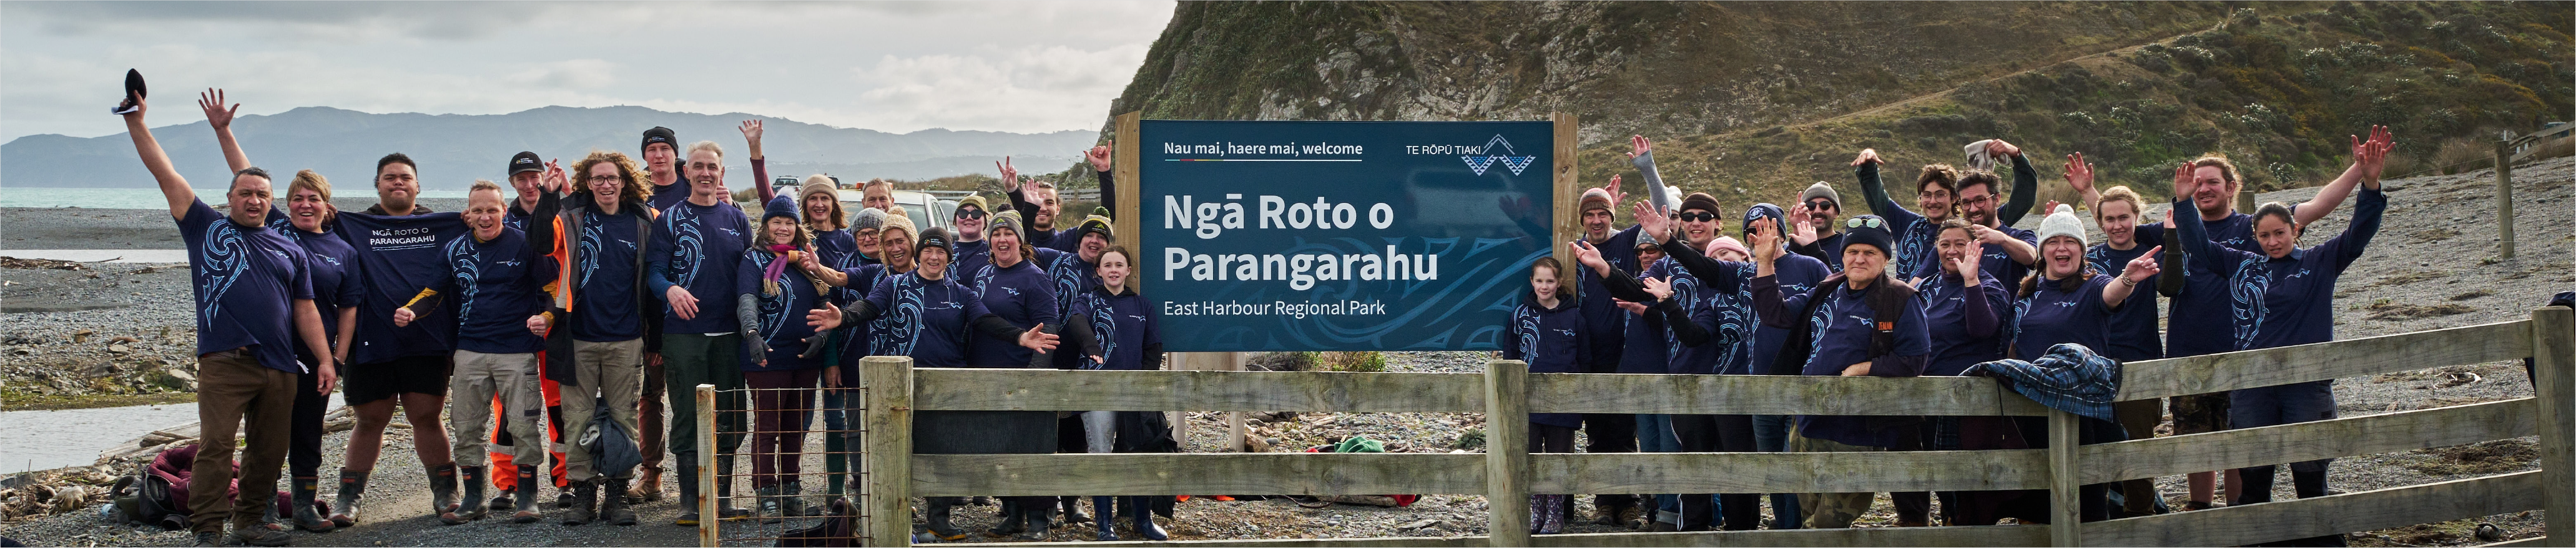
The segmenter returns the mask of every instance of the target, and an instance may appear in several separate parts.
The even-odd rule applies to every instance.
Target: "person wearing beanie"
[[[1832,273],[1830,267],[1816,257],[1783,251],[1770,260],[1775,280],[1787,294],[1803,294],[1812,290]],[[1773,367],[1786,345],[1791,331],[1756,321],[1749,367],[1751,374],[1798,375],[1796,367],[1783,370]],[[1786,450],[1788,434],[1795,415],[1753,415],[1752,422],[1755,451],[1780,452]],[[1772,493],[1769,498],[1774,519],[1770,526],[1775,529],[1799,528],[1803,520],[1797,495],[1792,493]],[[1741,232],[1749,237],[1755,232],[1755,225],[1788,226],[1786,210],[1774,204],[1758,203],[1748,207],[1743,217]],[[1746,247],[1748,256],[1758,257],[1748,242]]]
[[[1827,183],[1819,181],[1802,191],[1798,204],[1793,205],[1787,216],[1794,230],[1788,233],[1793,251],[1819,259],[1836,271],[1843,269],[1840,250],[1844,245],[1844,235],[1836,221],[1843,212],[1838,192]]]
[[[751,246],[743,250],[735,275],[736,330],[750,351],[735,364],[752,394],[752,483],[758,498],[756,513],[765,523],[803,515],[801,472],[804,423],[808,410],[814,407],[812,390],[829,364],[823,356],[808,354],[809,338],[825,333],[808,327],[801,317],[806,310],[831,307],[825,285],[797,265],[814,261],[815,251],[794,196],[776,196],[767,202]]]
[[[1050,254],[1041,251],[1039,261],[1055,287],[1059,317],[1070,317],[1079,295],[1098,284],[1097,258],[1115,243],[1114,225],[1105,208],[1095,208],[1094,212],[1066,232],[1066,241],[1074,242],[1073,251]],[[1058,369],[1074,369],[1079,367],[1080,353],[1063,347],[1054,354],[1052,365]],[[1068,422],[1064,428],[1078,430],[1080,426],[1078,420]],[[1080,450],[1080,447],[1067,447],[1066,450]],[[1068,511],[1068,518],[1079,513]]]
[[[1784,293],[1771,260],[1780,254],[1781,228],[1770,222],[1757,223],[1749,243],[1756,255],[1752,297],[1756,316],[1766,325],[1791,331],[1790,341],[1776,363],[1796,363],[1804,376],[1918,377],[1931,351],[1924,309],[1913,289],[1893,279],[1886,270],[1892,237],[1883,217],[1862,214],[1839,223],[1846,238],[1841,251],[1845,270],[1826,278],[1818,287],[1803,294]],[[1808,415],[1796,418],[1789,437],[1789,450],[1801,452],[1867,452],[1920,447],[1919,435],[1913,428],[1872,428],[1865,417]],[[1798,498],[1808,528],[1843,528],[1869,509],[1872,493],[1801,493]]]
[[[953,211],[952,218],[954,231],[950,234],[953,262],[951,271],[956,274],[958,283],[964,283],[972,287],[975,282],[972,275],[991,263],[991,250],[984,233],[993,212],[988,207],[987,201],[979,195],[971,195],[959,200]]]
[[[691,193],[690,185],[684,180],[680,172],[680,143],[672,129],[657,126],[644,131],[640,145],[640,156],[647,171],[649,203],[656,210],[662,210],[687,199]]]
[[[2117,276],[2103,274],[2084,260],[2088,243],[2084,226],[2070,205],[2059,205],[2041,223],[2038,231],[2040,268],[2017,285],[2018,316],[2012,324],[2012,356],[2025,359],[2046,354],[2051,345],[2076,344],[2088,349],[2110,349],[2110,319],[2142,285],[2158,272],[2154,251],[2128,262]],[[2079,497],[2082,517],[2089,520],[2109,519],[2107,496],[2109,484],[2085,484]],[[2094,418],[2083,418],[2083,443],[2117,442],[2128,439],[2118,424]]]
[[[1577,268],[1575,302],[1583,318],[1587,362],[1578,368],[1581,372],[1602,373],[1616,372],[1622,367],[1630,314],[1614,304],[1599,274],[1591,269]],[[1640,242],[1636,225],[1614,232],[1615,208],[1624,196],[1620,191],[1620,176],[1613,176],[1606,187],[1587,188],[1578,202],[1585,240],[1601,251],[1607,261],[1623,271],[1635,272],[1640,270],[1636,251]],[[1584,451],[1595,453],[1637,452],[1636,414],[1619,413],[1615,414],[1586,414],[1581,417],[1587,443]],[[1597,494],[1594,502],[1596,523],[1604,525],[1625,525],[1626,515],[1638,505],[1634,494]],[[1661,356],[1656,356],[1655,367],[1661,369]],[[1648,157],[1646,167],[1653,167]]]
[[[1750,257],[1749,249],[1741,241],[1729,236],[1721,236],[1707,246],[1704,252],[1709,257],[1723,261],[1738,262],[1744,262],[1749,261]]]
[[[1024,230],[1019,211],[1004,211],[991,217],[985,239],[991,249],[991,262],[971,274],[973,286],[986,309],[1018,329],[1036,328],[1049,333],[1057,332],[1062,324],[1054,285],[1041,265],[1041,257],[1055,258],[1057,251],[1035,248],[1023,239]],[[991,437],[1026,438],[1028,442],[1014,445],[1030,453],[1053,453],[1057,444],[1057,417],[1053,411],[992,412],[983,416],[985,433]],[[1001,524],[989,532],[997,536],[1019,535],[1022,540],[1043,540],[1052,523],[1057,496],[1016,496],[1002,498]],[[1017,345],[1015,340],[970,334],[967,367],[1020,369],[1052,367],[1052,356]]]
[[[1879,168],[1884,163],[1874,149],[1863,149],[1851,163],[1856,178],[1872,211],[1886,218],[1895,228],[1896,246],[1892,269],[1900,280],[1915,280],[1938,276],[1944,265],[1938,264],[1934,242],[1942,222],[1952,217],[1959,176],[1958,171],[1947,164],[1931,164],[1922,167],[1916,183],[1915,211],[1898,204],[1888,195]]]
[[[2254,213],[2251,231],[2261,252],[2240,251],[2215,241],[2201,216],[2169,215],[2180,228],[2179,242],[2193,264],[2205,265],[2217,277],[2238,281],[2240,290],[2229,293],[2240,319],[2221,320],[2236,331],[2235,350],[2251,350],[2334,341],[2335,285],[2379,230],[2389,202],[2375,174],[2391,145],[2382,131],[2374,131],[2374,138],[2355,147],[2357,157],[2374,175],[2361,181],[2352,218],[2343,231],[2315,247],[2301,248],[2296,244],[2307,225],[2297,222],[2300,215],[2279,202],[2264,204]],[[2285,385],[2231,391],[2229,419],[2234,428],[2250,428],[2334,418],[2336,411],[2331,379]],[[2267,465],[2238,469],[2244,483],[2233,504],[2270,502],[2276,467]],[[2330,459],[2292,463],[2294,490],[2300,498],[2324,496]],[[2190,211],[2189,193],[2178,187],[2173,211]],[[2178,168],[2177,181],[2186,181],[2191,172]]]
[[[810,233],[814,258],[810,267],[799,265],[809,278],[827,282],[826,299],[837,305],[862,297],[863,287],[848,287],[845,271],[871,261],[864,252],[876,246],[874,227],[864,231],[856,229],[844,212],[834,180],[829,175],[815,174],[804,177],[795,198],[802,221]],[[844,328],[824,333],[839,342],[827,342],[828,352],[821,358],[826,367],[820,380],[822,417],[826,430],[836,432],[847,430],[846,395],[840,390],[842,377],[828,366],[841,362],[856,329]],[[824,457],[826,467],[824,501],[842,495],[844,474],[851,468],[843,436],[826,435]],[[750,150],[756,179],[763,189],[769,188],[757,138],[759,120],[745,122],[746,136],[754,143]],[[873,210],[862,210],[876,214],[875,224],[882,225],[883,215]]]
[[[843,306],[865,299],[869,291],[890,272],[888,264],[880,261],[891,250],[908,270],[910,263],[910,219],[873,208],[863,208],[851,216],[849,234],[855,250],[836,265],[826,265],[820,260],[799,262],[809,277],[830,287],[826,293],[833,306]],[[846,387],[857,380],[859,358],[877,353],[875,334],[886,320],[876,322],[846,324],[826,332],[836,340],[828,344],[820,380],[824,389],[823,402],[826,430],[841,433],[825,437],[827,498],[850,492],[848,471],[856,465],[848,456],[835,454],[858,442],[856,429],[845,428],[850,418],[861,415],[861,402],[836,389]],[[818,251],[822,237],[817,233]]]
[[[922,367],[969,368],[968,351],[971,336],[985,336],[1014,341],[1017,346],[1041,353],[1054,350],[1057,338],[1040,327],[1020,329],[984,306],[982,298],[948,272],[952,237],[942,228],[923,229],[913,259],[919,268],[890,276],[873,287],[866,299],[845,306],[821,308],[805,314],[807,324],[818,330],[834,329],[846,323],[865,323],[890,314],[900,302],[909,317],[878,332],[885,355],[909,355]],[[925,411],[916,413],[915,452],[923,454],[1000,454],[1052,452],[1055,443],[1051,436],[1044,439],[1013,435],[994,435],[996,418],[1013,412],[965,411]],[[925,513],[931,534],[946,542],[961,539],[967,535],[950,521],[955,497],[932,497]]]

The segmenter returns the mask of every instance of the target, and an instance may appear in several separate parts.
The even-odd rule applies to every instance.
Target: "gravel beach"
[[[2519,257],[2496,259],[2491,171],[2387,181],[2392,209],[2366,254],[2341,280],[2336,305],[2336,337],[2346,339],[2522,319],[2554,293],[2576,286],[2576,159],[2558,158],[2516,168]],[[140,379],[135,372],[191,367],[194,341],[185,266],[92,264],[76,269],[0,268],[0,393],[12,408],[102,395],[171,392],[160,385],[135,386],[122,380],[93,387],[93,378]],[[320,535],[294,533],[303,545],[694,545],[693,531],[666,525],[676,512],[672,498],[638,507],[645,524],[637,527],[520,525],[491,521],[444,527],[428,514],[422,475],[410,449],[410,430],[393,429],[369,497],[371,517],[356,528]],[[1177,539],[1223,539],[1481,535],[1486,529],[1481,496],[1429,495],[1407,509],[1338,504],[1314,510],[1283,500],[1216,502],[1201,497],[1182,503],[1167,526]],[[1462,442],[1462,434],[1482,429],[1482,414],[1306,414],[1254,424],[1253,433],[1274,451],[1293,451],[1358,434],[1387,442],[1391,452],[1481,452],[1481,438]],[[2347,417],[2531,396],[2518,362],[2500,362],[2341,380],[2336,386],[2340,414]],[[176,230],[160,210],[0,209],[0,247],[24,249],[177,248]],[[2334,489],[2352,492],[2535,469],[2534,441],[2526,439],[2337,459],[2330,474]],[[0,535],[37,545],[179,546],[189,542],[187,534],[106,524],[92,510],[0,522]],[[2539,535],[2540,512],[2534,511],[2350,535],[2355,546],[2458,546],[2484,543],[2468,533],[2477,522],[2492,522],[2513,539]],[[1387,371],[1481,372],[1483,353],[1388,353]],[[1223,413],[1191,413],[1189,450],[1220,451]],[[2309,229],[2308,245],[2342,230],[2350,215],[2350,203]],[[961,508],[962,526],[980,530],[994,525],[993,506]],[[2312,187],[2263,194],[2261,201],[2296,201],[2314,196]],[[2182,477],[2158,481],[2170,504],[2182,503]],[[326,462],[338,463],[346,432],[326,440]],[[1891,526],[1894,522],[1884,503],[1861,526]],[[1088,539],[1088,529],[1060,528],[1055,540]],[[1584,522],[1569,524],[1569,532],[1625,531]],[[459,204],[429,200],[430,208],[453,212]],[[371,198],[340,205],[354,210],[372,202]],[[2277,498],[2292,498],[2285,478]],[[1589,513],[1589,501],[1579,498],[1578,511]]]

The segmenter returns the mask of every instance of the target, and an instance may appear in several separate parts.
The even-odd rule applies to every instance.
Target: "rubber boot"
[[[1081,509],[1081,497],[1075,496],[1064,496],[1059,498],[1064,523],[1076,525],[1093,522],[1092,518],[1084,513]]]
[[[1053,525],[1053,513],[1055,509],[1053,505],[1024,504],[1020,505],[1026,520],[1026,530],[1015,538],[1022,541],[1038,542],[1047,540]]]
[[[761,523],[778,523],[782,520],[780,516],[779,487],[763,487],[755,489],[757,515]]]
[[[732,458],[725,458],[717,460],[717,500],[719,519],[735,519],[753,517],[750,510],[734,506],[733,499],[731,495],[734,477],[731,473],[734,467]]]
[[[1125,497],[1128,508],[1124,509],[1133,521],[1133,527],[1141,537],[1147,540],[1156,541],[1168,540],[1168,535],[1152,521],[1153,515],[1148,507],[1148,497],[1140,496]]]
[[[595,519],[598,499],[598,487],[597,478],[592,480],[573,482],[573,500],[562,521],[563,525],[572,526],[586,525]]]
[[[514,474],[508,484],[500,484],[500,475],[493,475],[492,479],[496,485],[496,494],[487,504],[487,508],[493,512],[503,512],[515,509],[516,478]],[[504,466],[492,469],[497,474],[512,474],[517,468]]]
[[[804,517],[808,515],[808,508],[802,497],[801,479],[789,479],[780,486],[779,512],[782,517]]]
[[[1027,521],[1023,509],[1018,502],[1018,497],[1006,497],[1001,502],[1001,508],[999,514],[1002,520],[995,528],[988,530],[989,534],[996,537],[1008,537],[1025,531]]]
[[[358,522],[360,514],[360,502],[370,471],[353,471],[342,467],[340,471],[339,485],[336,496],[336,504],[332,507],[333,511],[329,517],[336,527],[349,527]]]
[[[701,495],[698,491],[696,482],[686,480],[678,482],[679,495],[676,502],[681,505],[678,516],[673,520],[673,526],[694,527],[699,526],[701,517],[699,499]],[[683,472],[683,476],[690,475]]]
[[[458,507],[457,490],[457,480],[458,468],[453,462],[427,468],[427,477],[432,496],[432,514],[443,514],[454,511]]]
[[[624,526],[632,526],[638,523],[637,515],[629,508],[625,497],[614,494],[629,492],[631,479],[609,479],[608,484],[610,496],[604,498],[599,518],[613,525]]]
[[[488,466],[460,467],[463,490],[459,498],[459,506],[455,509],[439,516],[441,521],[449,525],[457,525],[480,519],[487,513],[487,501],[482,499]]]
[[[957,503],[958,497],[929,497],[925,521],[929,532],[936,539],[942,541],[954,541],[963,539],[968,535],[951,524],[951,516],[953,508]]]
[[[661,487],[662,469],[658,467],[641,467],[639,475],[632,488],[619,491],[627,498],[629,503],[636,503],[657,501],[662,497]]]
[[[336,529],[336,525],[315,508],[318,495],[318,477],[298,477],[291,480],[292,498],[295,509],[292,513],[293,524],[296,528],[310,532],[329,532]]]
[[[1095,522],[1097,532],[1095,541],[1107,542],[1119,540],[1114,531],[1115,514],[1113,501],[1115,497],[1105,496],[1092,496],[1094,510],[1101,515]]]
[[[511,520],[515,523],[534,523],[542,517],[536,502],[538,474],[536,465],[517,465],[516,487],[513,491],[516,511]]]

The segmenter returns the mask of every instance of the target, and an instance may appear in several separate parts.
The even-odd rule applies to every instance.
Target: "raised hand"
[[[1632,135],[1631,140],[1632,150],[1625,155],[1629,158],[1633,158],[1651,152],[1652,146],[1650,140],[1639,135]]]
[[[1777,258],[1781,245],[1781,228],[1776,218],[1767,218],[1753,224],[1754,232],[1748,235],[1748,245],[1751,249],[1758,265],[1769,265]]]
[[[2065,168],[2065,176],[2068,183],[2082,195],[2091,195],[2094,190],[2094,175],[2092,167],[2084,159],[2082,153],[2078,152],[2068,156]]]
[[[2053,199],[2046,202],[2040,211],[2046,213],[2053,213],[2062,203]]]
[[[763,121],[756,119],[742,121],[739,128],[748,143],[749,157],[757,159],[764,157],[762,153]]]
[[[1587,267],[1594,269],[1596,274],[1604,276],[1610,275],[1610,266],[1602,257],[1599,251],[1584,240],[1577,239],[1568,244],[1578,263]]]
[[[1883,164],[1884,162],[1875,151],[1874,148],[1864,148],[1850,164],[1853,167],[1857,167],[1866,163],[1873,164]]]
[[[1794,230],[1789,234],[1790,238],[1800,245],[1808,245],[1819,239],[1809,207],[1802,203],[1795,206],[1789,216],[1793,223]]]
[[[1988,143],[1986,152],[1991,155],[2008,156],[2018,156],[2022,154],[2021,148],[2011,144],[2001,139],[1992,139]]]
[[[201,93],[198,104],[205,113],[210,124],[216,130],[227,130],[239,110],[239,104],[233,104],[226,108],[223,89],[210,88],[205,92]]]
[[[1611,195],[1611,203],[1615,205],[1616,203],[1626,201],[1626,195],[1621,189],[1621,176],[1614,174],[1605,188],[1605,191]]]
[[[1091,148],[1084,153],[1085,158],[1095,171],[1102,172],[1111,171],[1114,166],[1114,149],[1109,145],[1100,145]]]
[[[2357,142],[2355,146],[2356,163],[2361,165],[2365,184],[2374,189],[2378,188],[2379,179],[2385,166],[2386,157],[2393,146],[2393,137],[2386,126],[2373,126],[2368,140]]]
[[[2159,245],[2127,263],[2121,276],[2124,280],[2134,283],[2142,283],[2145,278],[2154,276],[2160,273],[2159,259],[2162,246]]]
[[[1632,208],[1632,214],[1641,228],[1641,231],[1656,241],[1665,241],[1671,236],[1672,220],[1663,213],[1657,210],[1649,201],[1639,200]]]
[[[2176,200],[2189,200],[2196,190],[2192,177],[2193,165],[2189,162],[2183,162],[2177,166],[2173,177],[2172,186]]]
[[[1977,253],[1967,253],[1956,259],[1948,261],[1950,269],[1959,274],[1962,278],[1964,286],[1973,287],[1980,285],[1980,279],[1981,255]]]
[[[1670,299],[1673,293],[1669,277],[1661,278],[1648,277],[1641,280],[1645,291],[1659,299]]]
[[[571,187],[567,173],[560,164],[559,159],[551,159],[547,162],[545,171],[541,175],[540,184],[546,192],[560,193],[565,192]]]
[[[996,163],[1006,193],[1017,193],[1019,188],[1019,173],[1010,162],[1010,157],[1006,155],[1005,159]]]

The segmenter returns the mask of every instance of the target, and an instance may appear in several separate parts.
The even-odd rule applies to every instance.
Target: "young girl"
[[[747,385],[754,390],[753,484],[760,500],[758,511],[766,523],[803,514],[800,473],[805,424],[820,374],[829,364],[823,356],[808,352],[810,337],[829,334],[793,320],[807,310],[832,307],[826,296],[830,287],[799,268],[789,268],[815,251],[800,219],[795,199],[783,196],[771,200],[736,272],[737,318],[749,351],[740,365]]]
[[[1526,360],[1530,373],[1577,373],[1591,359],[1584,321],[1573,296],[1560,282],[1561,264],[1553,257],[1540,257],[1530,270],[1531,293],[1513,312],[1511,322],[1506,328],[1502,354],[1505,359]],[[1572,453],[1575,429],[1581,424],[1580,414],[1537,413],[1530,415],[1531,431],[1529,452]],[[1570,494],[1540,494],[1531,496],[1533,534],[1556,534],[1562,532]]]
[[[1125,283],[1132,272],[1132,255],[1123,247],[1110,247],[1099,254],[1097,272],[1102,283],[1076,299],[1073,312],[1066,321],[1065,334],[1084,354],[1082,369],[1107,370],[1156,370],[1162,368],[1163,344],[1159,337],[1159,322],[1151,304]],[[1134,447],[1140,440],[1118,440],[1116,435],[1119,423],[1143,417],[1122,417],[1122,411],[1089,411],[1082,413],[1090,453],[1113,453],[1120,441]],[[1166,540],[1169,536],[1151,520],[1152,514],[1147,508],[1150,496],[1123,497],[1118,511],[1130,519],[1137,533],[1148,540]],[[1094,500],[1098,541],[1116,541],[1111,497],[1097,496]]]

